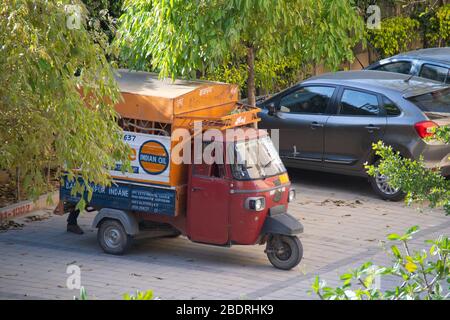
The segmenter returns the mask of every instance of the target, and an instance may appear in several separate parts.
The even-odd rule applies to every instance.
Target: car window
[[[292,93],[287,95],[281,99],[280,104],[280,111],[282,112],[298,114],[323,114],[326,110],[330,100],[333,95],[335,88],[331,87],[317,86],[307,86],[309,87],[304,87]]]
[[[421,69],[419,76],[429,79],[445,83],[445,82],[450,83],[450,79],[448,79],[449,71],[449,69],[444,67],[437,66],[429,64],[424,64]]]
[[[413,102],[417,106],[425,113],[442,113],[446,114],[450,113],[450,89],[445,89],[441,90],[435,91],[429,93],[414,97],[408,99]]]
[[[222,147],[223,147],[221,143],[217,143],[213,141],[203,141],[203,149],[205,152],[207,147],[212,148],[206,153],[212,157],[213,157],[212,161],[207,161],[206,159],[202,158],[200,163],[195,163],[193,167],[194,169],[193,174],[196,176],[209,177],[213,177],[220,178],[225,176],[225,169],[223,164],[219,159],[218,163],[216,162],[218,156],[220,160],[223,155],[219,155],[221,151],[223,153]],[[216,158],[216,151],[219,152]]]
[[[383,106],[387,116],[397,116],[401,114],[401,110],[396,106],[394,102],[393,102],[389,99],[387,97],[383,97]]]
[[[342,95],[340,102],[340,110],[339,114],[343,115],[366,116],[377,116],[380,114],[380,110],[377,95],[348,89],[345,89]]]
[[[412,63],[407,61],[401,61],[397,62],[389,63],[379,66],[373,70],[381,71],[394,72],[396,73],[409,74],[412,66]]]

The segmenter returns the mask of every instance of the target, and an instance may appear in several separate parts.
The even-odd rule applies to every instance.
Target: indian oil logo
[[[154,140],[150,140],[143,143],[140,149],[139,154],[139,161],[140,165],[146,173],[155,175],[160,174],[166,170],[168,166],[169,162],[169,155],[164,145],[159,142]]]

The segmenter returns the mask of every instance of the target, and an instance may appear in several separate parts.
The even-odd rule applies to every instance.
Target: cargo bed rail
[[[198,121],[202,122],[202,129],[204,130],[213,129],[224,130],[232,128],[252,125],[255,126],[260,120],[258,113],[261,109],[240,103],[236,103],[231,107],[228,105],[221,105],[208,108],[208,115],[199,110],[182,114],[176,116],[177,127],[187,128],[192,131],[194,130],[194,123]],[[221,113],[224,115],[215,115]]]

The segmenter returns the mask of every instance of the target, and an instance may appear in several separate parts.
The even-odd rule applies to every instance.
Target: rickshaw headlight
[[[258,211],[261,211],[265,209],[265,198],[263,197],[252,197],[246,199],[245,204],[246,209]]]
[[[296,195],[295,189],[291,189],[290,191],[289,189],[288,201],[291,202],[295,199]]]

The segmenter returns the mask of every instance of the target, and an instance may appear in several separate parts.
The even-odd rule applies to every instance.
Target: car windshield
[[[229,145],[229,159],[232,159],[231,167],[234,178],[240,180],[254,180],[277,175],[286,172],[286,170],[269,136],[266,137],[244,141],[239,141]]]
[[[421,95],[413,97],[409,99],[411,101],[421,109],[425,113],[450,113],[450,88],[445,88],[447,89],[435,91]]]

